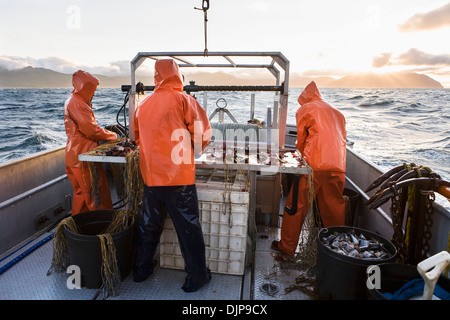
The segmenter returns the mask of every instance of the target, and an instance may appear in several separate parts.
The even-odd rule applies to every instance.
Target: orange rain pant
[[[74,190],[72,202],[72,216],[82,212],[106,209],[113,209],[112,201],[108,183],[106,175],[101,164],[97,164],[99,173],[100,196],[101,202],[99,206],[95,208],[92,192],[91,182],[89,170],[86,165],[80,168],[70,167],[66,167],[66,173],[72,185]]]
[[[313,184],[315,196],[317,196],[318,204],[322,221],[324,227],[337,226],[343,226],[345,223],[345,202],[343,195],[345,180],[345,173],[324,171],[314,172]],[[293,256],[297,247],[302,226],[310,207],[308,203],[308,181],[307,176],[301,176],[299,182],[298,202],[296,214],[290,215],[285,211],[283,215],[281,231],[281,238],[278,244],[278,248],[285,253]],[[292,199],[293,187],[291,187],[285,206],[290,208],[292,204]]]

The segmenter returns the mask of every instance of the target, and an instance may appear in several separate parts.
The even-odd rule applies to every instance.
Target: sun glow
[[[219,1],[212,0],[208,16],[207,46],[209,51],[280,51],[289,59],[291,72],[321,76],[341,77],[350,74],[363,72],[382,73],[408,70],[426,74],[450,84],[450,41],[446,41],[450,36],[450,5],[438,0],[381,0],[370,3],[350,0],[310,2],[286,0],[279,3],[266,0],[250,0],[244,4],[239,0]],[[1,9],[0,17],[5,27],[0,30],[0,68],[11,70],[21,68],[24,64],[69,73],[79,68],[109,76],[129,75],[129,62],[139,51],[203,51],[205,46],[203,18],[189,1],[174,0],[169,3],[149,1],[141,4],[130,15],[123,11],[123,7],[105,0],[60,2],[47,9],[30,0],[12,2]]]

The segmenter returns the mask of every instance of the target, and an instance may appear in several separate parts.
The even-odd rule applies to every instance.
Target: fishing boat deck
[[[171,269],[159,266],[146,282],[135,283],[131,272],[121,283],[118,296],[107,296],[108,300],[116,299],[129,300],[272,300],[306,299],[309,297],[299,291],[291,290],[287,293],[286,288],[294,286],[296,278],[300,273],[298,266],[286,257],[270,248],[271,242],[279,238],[280,228],[257,225],[255,220],[256,188],[257,173],[261,168],[261,163],[249,161],[248,164],[226,164],[227,173],[235,170],[244,171],[249,175],[251,200],[249,206],[249,235],[252,239],[246,253],[253,262],[246,265],[243,275],[237,275],[213,272],[212,281],[195,293],[185,293],[181,288],[186,274],[184,270]],[[0,256],[0,300],[87,300],[104,298],[102,293],[99,294],[98,289],[68,289],[67,282],[70,274],[47,274],[51,264],[53,255],[52,238],[54,229],[49,228],[40,235],[24,241]],[[308,174],[311,169],[294,158],[295,166],[288,162],[276,167],[285,173],[294,174]],[[209,163],[196,159],[197,170],[207,170],[211,176],[217,170],[224,169],[224,164]],[[97,155],[84,160],[102,162],[124,162],[124,157],[103,157]],[[118,202],[116,187],[111,179],[110,184],[111,192],[114,202]],[[280,212],[283,207],[280,202]],[[240,235],[245,239],[245,235]]]
[[[186,273],[182,270],[171,269],[159,267],[146,281],[139,283],[133,281],[132,272],[120,283],[118,295],[106,297],[107,300],[281,300],[298,300],[311,299],[306,294],[295,290],[288,292],[284,289],[295,285],[295,280],[303,272],[279,253],[270,248],[271,241],[278,238],[279,229],[270,227],[258,227],[254,268],[248,268],[243,275],[236,275],[213,273],[211,282],[206,285],[196,292],[186,293],[181,289]],[[0,275],[0,300],[88,300],[106,298],[101,294],[97,296],[98,289],[90,289],[83,287],[79,289],[68,289],[67,284],[69,274],[54,273],[46,275],[51,263],[53,251],[51,238],[53,233],[50,231],[43,234],[0,260],[0,268],[14,264]],[[275,290],[271,291],[263,290],[267,284],[276,286]]]
[[[0,300],[88,300],[104,298],[102,294],[98,295],[98,289],[69,289],[67,285],[69,274],[47,273],[51,265],[53,252],[52,239],[54,228],[48,226],[61,220],[64,214],[70,214],[72,187],[65,174],[64,165],[64,146],[1,167],[2,192],[0,202],[1,220],[0,229]],[[182,270],[158,267],[152,276],[142,283],[135,283],[131,272],[121,283],[116,296],[108,296],[107,300],[306,300],[314,299],[302,292],[297,284],[298,277],[306,275],[298,264],[271,248],[271,242],[279,238],[280,228],[255,224],[263,219],[265,223],[268,211],[272,219],[277,220],[277,205],[282,203],[274,196],[280,194],[280,180],[257,176],[257,172],[266,169],[262,164],[251,162],[224,164],[196,158],[196,168],[202,169],[247,171],[250,183],[249,220],[249,236],[252,241],[246,244],[254,250],[247,250],[247,255],[251,254],[250,264],[246,264],[243,275],[213,273],[211,282],[196,292],[186,293],[181,289],[186,273]],[[294,148],[297,135],[295,125],[286,124],[288,108],[289,86],[289,62],[280,52],[210,52],[208,56],[225,58],[227,64],[187,63],[185,57],[204,57],[204,52],[144,52],[137,55],[132,61],[131,86],[124,86],[129,100],[128,111],[129,132],[132,133],[132,121],[135,108],[146,95],[136,89],[135,71],[146,58],[154,60],[161,56],[174,58],[184,67],[251,68],[255,67],[269,70],[275,78],[276,86],[198,86],[193,83],[185,88],[185,92],[212,91],[275,91],[274,105],[267,108],[265,135],[268,149],[272,145],[275,129],[281,134],[275,144],[283,148]],[[363,189],[382,174],[382,170],[347,147],[347,160],[346,185],[360,194],[354,224],[387,237],[392,236],[392,221],[389,215],[389,203],[375,210],[369,210],[364,204],[369,198]],[[448,210],[434,203],[435,218],[432,228],[431,253],[447,249],[450,218]],[[309,167],[267,166],[282,174],[299,175],[312,173]],[[95,156],[85,155],[84,161],[95,161],[107,163],[125,163],[124,157]],[[269,62],[261,64],[237,63],[230,59],[253,57],[267,57]],[[251,95],[250,120],[255,120],[255,96]],[[207,110],[208,94],[203,94],[203,107]],[[224,109],[216,104],[219,111],[219,120],[223,120]],[[34,235],[38,230],[44,230],[38,236]],[[144,86],[144,91],[153,91]],[[265,289],[272,285],[271,292]],[[257,192],[260,200],[266,200],[258,203]],[[258,208],[265,208],[258,213]]]

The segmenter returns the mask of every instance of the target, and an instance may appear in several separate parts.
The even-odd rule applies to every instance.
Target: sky
[[[337,77],[360,72],[390,72],[407,70],[425,74],[440,82],[446,87],[450,87],[450,1],[434,0],[317,0],[313,1],[299,0],[209,0],[207,45],[208,51],[281,51],[290,62],[290,70],[305,76],[328,76]],[[129,75],[130,61],[140,51],[201,51],[205,49],[203,12],[193,8],[202,6],[202,0],[149,0],[145,1],[83,0],[0,0],[0,67],[11,70],[28,66],[48,68],[60,72],[71,73],[81,68],[97,74],[110,75]]]

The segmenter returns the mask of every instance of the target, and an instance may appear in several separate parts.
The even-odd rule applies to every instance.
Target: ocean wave
[[[41,132],[37,132],[30,135],[32,136],[27,137],[20,142],[16,147],[23,148],[27,148],[31,147],[42,146],[55,143],[57,141],[52,136]]]
[[[104,105],[96,106],[94,109],[94,113],[97,112],[113,111],[117,112],[120,108],[121,107],[117,104],[108,104]]]
[[[395,100],[381,100],[383,101],[372,102],[368,102],[359,104],[359,106],[364,107],[381,106],[387,106],[395,103]]]
[[[13,111],[15,112],[20,109],[24,107],[24,105],[22,104],[9,104],[5,105],[0,105],[0,111],[5,112]]]
[[[414,112],[415,113],[427,113],[435,111],[436,110],[429,110],[431,109],[427,106],[419,102],[415,103],[409,103],[405,105],[405,104],[394,107],[390,110],[395,111],[396,111],[408,113]]]
[[[450,147],[450,137],[448,136],[446,137],[442,137],[441,139],[437,139],[432,142],[433,144],[444,145],[447,149],[449,145]]]
[[[403,162],[415,162],[432,167],[436,171],[449,173],[448,167],[450,147],[449,112],[450,91],[429,91],[426,96],[424,90],[403,90],[322,88],[321,91],[325,101],[341,110],[346,117],[348,136],[355,143],[354,149],[367,159],[383,167],[391,167]],[[45,150],[64,145],[66,140],[63,116],[64,103],[70,95],[71,89],[40,89],[26,90],[18,89],[9,91],[0,89],[0,163],[4,163]],[[117,113],[124,101],[124,94],[121,90],[99,88],[93,100],[93,110],[97,121],[100,126],[115,124]],[[207,111],[209,117],[216,108],[216,100],[224,97],[228,104],[227,108],[238,121],[248,121],[250,106],[250,92],[209,92]],[[255,115],[259,120],[266,120],[267,107],[273,107],[274,93],[260,93],[256,92]],[[297,98],[303,89],[291,88],[288,103],[288,123],[295,124],[295,113],[299,108]],[[198,92],[197,101],[203,106],[203,94]],[[225,122],[231,122],[229,118],[225,116]],[[123,115],[119,119],[123,124]],[[433,152],[427,150],[434,148]]]
[[[353,96],[353,97],[346,99],[349,100],[357,100],[364,99],[364,96],[360,95],[356,95],[358,96]]]
[[[420,148],[416,150],[415,151],[415,152],[418,157],[423,157],[421,158],[425,160],[423,161],[429,161],[433,163],[439,163],[444,160],[447,164],[450,160],[450,152],[446,151],[447,150],[442,150],[439,148]],[[447,172],[449,168],[441,168],[442,172]]]
[[[404,128],[410,126],[417,127],[415,128],[420,128],[422,126],[420,122],[410,121],[408,122],[399,124],[395,127],[402,128]]]

